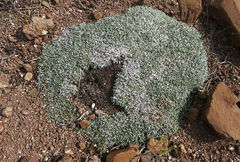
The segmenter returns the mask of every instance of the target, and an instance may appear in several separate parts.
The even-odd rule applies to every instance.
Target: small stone
[[[30,81],[32,79],[33,75],[31,72],[27,72],[24,78],[26,81]]]
[[[11,107],[5,107],[7,108],[3,109],[2,114],[4,117],[8,117],[12,116],[13,112],[13,108]]]
[[[103,14],[99,12],[93,12],[93,15],[96,20],[98,20],[102,18],[103,16]]]
[[[90,121],[86,120],[81,120],[83,121],[79,121],[81,122],[79,123],[81,127],[82,128],[86,128],[92,123]]]
[[[14,42],[18,41],[14,38],[15,37],[10,36],[9,37],[9,41]]]
[[[40,45],[40,43],[39,39],[36,38],[34,41],[34,44],[39,45]]]
[[[36,98],[37,97],[39,93],[37,89],[38,88],[33,88],[29,93],[29,95],[33,97],[34,98]]]
[[[84,111],[84,109],[83,108],[79,108],[78,111],[80,115],[82,115]]]
[[[28,72],[31,72],[32,70],[32,66],[29,64],[23,64],[24,69]]]
[[[42,1],[42,5],[48,8],[51,8],[48,2],[46,1]]]
[[[186,153],[187,155],[187,152],[184,145],[183,144],[179,144],[181,145],[178,145],[178,147],[172,151],[174,157],[179,158],[183,157]]]
[[[68,150],[67,151],[66,149],[65,154],[72,155],[74,154],[72,150],[70,149]]]
[[[29,115],[31,113],[27,110],[22,110],[22,114],[25,115]]]
[[[95,113],[97,116],[104,115],[102,114],[107,114],[105,113],[101,110],[96,110]]]
[[[75,162],[72,157],[68,156],[64,156],[63,158],[58,161],[59,162]]]
[[[3,135],[0,134],[0,140],[2,140],[3,139]]]
[[[128,148],[116,150],[108,154],[107,157],[106,162],[129,162],[131,158],[131,162],[137,162],[139,158],[140,157],[136,157],[139,153],[140,155],[140,151],[138,149],[134,148],[132,148],[128,147]],[[136,158],[132,158],[134,157],[135,157]]]
[[[214,87],[212,92],[210,93],[206,106],[205,114],[207,119],[210,124],[215,130],[215,131],[224,136],[228,138],[232,138],[235,140],[240,140],[240,117],[239,119],[240,114],[240,110],[237,104],[239,101],[238,97],[232,92],[224,82],[220,82]]]
[[[96,105],[95,104],[94,102],[91,106],[92,109],[94,109]]]
[[[153,138],[152,138],[148,141],[147,146],[148,150],[149,149],[151,153],[157,153],[161,151],[162,150],[166,149],[168,146],[168,141],[167,139],[163,141],[163,140],[162,138],[158,140]]]
[[[95,114],[91,114],[89,118],[92,120],[96,118],[96,115]]]
[[[1,134],[4,130],[4,126],[2,125],[0,125],[0,132]]]
[[[186,114],[188,115],[186,116],[189,121],[194,121],[198,118],[199,114],[199,109],[195,108],[192,108],[188,110],[190,111]]]
[[[182,144],[179,145],[181,151],[183,154],[187,154],[187,152],[184,145]]]
[[[228,149],[230,151],[234,151],[234,147],[233,146],[229,146]]]
[[[89,162],[101,162],[101,160],[97,157],[99,156],[94,155],[90,158]]]
[[[85,150],[86,149],[86,145],[85,142],[81,142],[79,145],[79,147],[81,150]]]

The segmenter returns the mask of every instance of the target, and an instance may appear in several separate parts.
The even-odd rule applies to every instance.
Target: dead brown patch
[[[122,108],[116,105],[115,105],[111,102],[111,98],[113,95],[113,88],[117,74],[117,73],[121,71],[122,64],[113,64],[106,67],[99,69],[94,69],[90,68],[86,73],[84,77],[78,84],[78,93],[74,98],[74,103],[80,103],[90,108],[92,104],[95,104],[97,109],[99,109],[108,114],[112,114],[117,112],[123,110]]]

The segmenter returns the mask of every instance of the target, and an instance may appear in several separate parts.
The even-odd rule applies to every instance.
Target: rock
[[[149,149],[151,153],[158,153],[162,150],[166,149],[168,146],[168,140],[163,141],[162,138],[158,140],[157,140],[153,138],[152,138],[148,141],[147,146],[148,150]]]
[[[23,64],[24,69],[28,72],[31,72],[32,70],[32,66],[29,64]]]
[[[4,126],[2,125],[0,125],[0,132],[1,134],[4,130]]]
[[[96,118],[96,115],[95,114],[91,114],[89,118],[92,120]]]
[[[173,156],[177,158],[182,158],[186,153],[187,155],[187,152],[184,145],[183,144],[179,144],[181,145],[178,145],[178,147],[172,151]]]
[[[83,121],[79,121],[81,122],[79,123],[81,127],[82,128],[86,128],[92,123],[90,121],[86,120],[81,120]]]
[[[90,162],[100,162],[102,161],[98,158],[99,157],[95,155],[91,157],[89,161]]]
[[[1,77],[0,82],[0,89],[2,89],[6,88],[10,86],[9,84],[10,78],[10,76],[6,74],[0,72],[0,79]]]
[[[27,110],[23,110],[21,111],[23,115],[29,115],[31,113]]]
[[[240,146],[238,146],[236,151],[238,155],[239,154],[240,156]]]
[[[227,149],[230,151],[234,151],[234,147],[230,145],[229,145]]]
[[[14,37],[10,36],[8,37],[10,38],[8,38],[10,42],[16,42],[17,41]]]
[[[63,158],[58,161],[59,162],[75,162],[72,157],[68,156],[64,156]]]
[[[67,0],[55,0],[56,4],[60,4],[65,2]]]
[[[42,1],[42,5],[48,8],[51,8],[48,2],[46,1]]]
[[[30,156],[26,157],[23,157],[18,160],[20,162],[37,162],[39,161],[35,158]]]
[[[53,23],[52,19],[46,19],[39,17],[33,17],[31,23],[27,25],[24,25],[23,30],[23,32],[28,39],[31,40],[37,37],[46,35],[48,32],[48,30],[52,29],[54,27],[54,23]]]
[[[179,147],[181,151],[183,154],[187,154],[187,152],[184,145],[182,144],[180,144]]]
[[[65,151],[65,154],[72,155],[74,154],[72,150],[73,149],[69,149]]]
[[[79,147],[81,150],[85,150],[86,148],[86,143],[84,142],[80,142]]]
[[[29,95],[33,97],[34,98],[36,98],[37,97],[39,93],[37,89],[38,88],[33,88],[29,93]]]
[[[97,11],[93,12],[93,15],[96,20],[98,20],[102,18],[103,16],[103,14],[99,12],[95,12]]]
[[[81,116],[84,112],[84,108],[79,108],[78,111],[78,112]]]
[[[189,23],[194,23],[196,21],[202,10],[202,4],[201,0],[178,0],[179,2],[179,6],[181,13],[181,17],[182,21]]]
[[[186,116],[189,121],[194,121],[198,118],[199,114],[199,109],[195,108],[190,108],[188,114],[187,112],[187,116]]]
[[[107,114],[105,113],[101,110],[96,110],[95,113],[97,116],[98,116],[102,115]]]
[[[240,47],[240,17],[239,19],[240,11],[240,1],[238,0],[211,0],[209,10],[210,15],[211,15],[216,18],[219,22],[223,23],[226,26],[223,28],[229,28],[229,25],[232,26],[232,29],[230,29],[233,34],[231,35],[232,37],[233,42],[236,46]]]
[[[132,159],[132,162],[137,162],[139,158],[140,157],[137,157],[133,158],[133,157],[138,155],[139,153],[140,155],[140,151],[137,148],[129,147],[128,148],[116,150],[112,152],[107,155],[106,162],[128,162]]]
[[[240,101],[239,100],[238,97],[222,82],[221,82],[215,86],[212,92],[211,92],[207,102],[207,108],[205,113],[206,117],[206,118],[210,124],[216,131],[217,132],[226,137],[235,139],[236,140],[240,140],[240,110],[236,103]]]
[[[33,75],[31,72],[27,72],[24,78],[26,81],[30,81],[32,79]]]
[[[40,40],[36,38],[34,41],[34,44],[39,45],[41,44]]]
[[[12,116],[13,112],[13,108],[11,107],[5,107],[7,108],[3,109],[1,114],[5,117],[7,117],[7,118],[11,116]]]

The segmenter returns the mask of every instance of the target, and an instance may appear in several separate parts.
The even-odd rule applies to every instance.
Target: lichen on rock
[[[81,24],[73,26],[65,30],[62,36],[54,39],[52,45],[48,45],[44,47],[39,61],[38,80],[38,87],[45,89],[43,94],[50,103],[48,110],[50,117],[59,123],[63,123],[69,120],[75,120],[76,116],[73,111],[74,108],[68,100],[77,92],[76,82],[82,80],[86,70],[90,67],[95,68],[102,68],[110,65],[113,63],[123,63],[122,71],[118,73],[114,88],[114,93],[112,99],[113,103],[124,108],[124,112],[118,112],[111,115],[103,115],[93,120],[87,129],[78,129],[77,131],[85,135],[98,144],[99,148],[106,149],[115,145],[127,145],[133,143],[144,143],[147,139],[175,133],[178,129],[183,114],[189,106],[189,101],[191,97],[191,93],[202,87],[208,75],[207,62],[207,58],[206,53],[202,44],[201,37],[197,30],[166,15],[159,10],[148,7],[142,7],[138,6],[129,9],[122,14],[102,19],[93,24]]]

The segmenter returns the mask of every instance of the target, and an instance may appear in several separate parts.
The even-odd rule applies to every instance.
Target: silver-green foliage
[[[45,98],[51,103],[48,109],[50,115],[56,122],[63,123],[66,121],[75,119],[72,106],[69,100],[77,91],[76,83],[83,78],[85,72],[90,66],[94,68],[101,68],[109,65],[115,63],[123,62],[122,70],[118,75],[114,88],[114,95],[112,99],[114,103],[123,107],[125,111],[110,115],[103,115],[94,120],[88,129],[79,129],[78,131],[86,135],[104,149],[118,144],[125,145],[132,143],[142,143],[148,138],[171,134],[177,131],[182,114],[188,107],[189,98],[191,97],[190,93],[202,86],[207,77],[207,57],[199,34],[197,30],[170,17],[158,10],[152,8],[139,6],[131,8],[123,14],[105,18],[93,24],[80,24],[72,27],[64,31],[62,36],[55,39],[52,44],[44,47],[42,53],[39,63],[38,83],[39,87],[45,89],[44,94]]]

